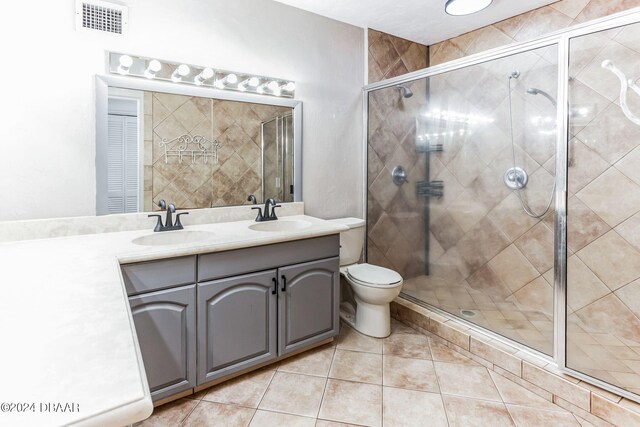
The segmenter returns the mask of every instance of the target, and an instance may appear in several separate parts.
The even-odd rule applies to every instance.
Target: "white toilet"
[[[357,218],[342,218],[330,221],[349,227],[350,230],[340,233],[340,272],[349,284],[354,293],[356,308],[350,303],[343,300],[340,310],[340,317],[361,333],[374,337],[387,337],[390,333],[390,302],[398,296],[402,288],[403,280],[400,274],[393,270],[365,263],[359,264],[365,237],[365,221]]]

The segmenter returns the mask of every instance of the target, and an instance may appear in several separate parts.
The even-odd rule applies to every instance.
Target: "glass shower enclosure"
[[[462,320],[555,361],[565,371],[635,400],[640,400],[640,236],[640,89],[635,83],[640,77],[640,13],[634,12],[576,27],[535,41],[496,49],[365,87],[367,126],[367,261],[396,270],[404,277],[403,297]]]
[[[294,174],[293,149],[293,118],[291,114],[283,114],[261,123],[262,161],[262,201],[272,198],[279,202],[292,202],[294,197],[294,187],[293,180]]]

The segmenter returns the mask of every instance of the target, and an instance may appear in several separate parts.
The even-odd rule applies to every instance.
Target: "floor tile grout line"
[[[501,403],[506,410],[513,425],[513,427],[517,425],[511,413],[508,409],[507,403],[503,395],[500,391],[500,389],[494,380],[493,375],[492,377],[491,372],[496,372],[492,369],[490,372],[488,368],[484,368],[487,370],[487,374],[489,375],[490,380],[498,394],[501,400]],[[535,408],[539,410],[541,409],[539,408]]]
[[[197,402],[196,404],[188,413],[182,420],[179,424],[179,426],[184,426],[187,421],[192,414],[199,405],[200,405],[201,401],[202,400],[197,400]]]
[[[256,407],[256,414],[258,410],[259,411],[266,412],[277,414],[280,414],[294,417],[298,417],[303,418],[317,420],[317,418],[312,416],[295,414],[287,412],[278,411],[271,409],[257,409]]]
[[[255,414],[259,408],[262,402],[278,371],[274,371],[269,383],[262,394],[258,403],[255,409],[257,410],[254,413],[250,422],[253,421],[253,417],[255,417]]]
[[[331,363],[329,369],[329,371],[325,380],[325,385],[323,390],[318,408],[316,415],[316,420],[319,418],[324,398],[328,385],[329,377],[333,363],[335,359],[335,355],[337,351],[337,346],[333,348],[333,353]],[[317,425],[317,420],[316,423]]]
[[[449,421],[449,416],[444,400],[442,392],[442,388],[440,384],[440,380],[438,377],[437,371],[435,367],[435,364],[432,360],[432,362],[434,366],[434,374],[439,393],[440,399],[447,423],[448,426],[451,426],[450,419]],[[429,351],[432,357],[433,357],[433,352],[431,346],[431,341],[429,338],[427,341],[429,347]]]

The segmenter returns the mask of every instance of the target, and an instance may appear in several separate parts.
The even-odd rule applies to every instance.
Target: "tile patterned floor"
[[[551,354],[553,341],[553,315],[545,310],[537,310],[501,295],[478,291],[470,287],[467,282],[449,283],[426,276],[419,276],[404,281],[403,292],[418,299],[522,344],[527,345],[543,353]],[[619,385],[634,393],[640,393],[640,342],[625,338],[618,328],[609,327],[611,323],[622,325],[629,325],[630,332],[637,334],[635,326],[636,319],[625,317],[625,321],[619,320],[622,309],[606,305],[611,296],[607,296],[595,304],[605,304],[595,312],[589,311],[586,316],[581,312],[574,312],[569,306],[567,330],[568,366],[576,370],[615,385]],[[467,317],[462,314],[463,310],[473,312],[473,317]],[[594,320],[597,313],[601,317],[596,329]],[[531,296],[541,299],[540,294]],[[610,316],[606,313],[617,313]]]
[[[384,340],[364,336],[343,324],[339,338],[335,342],[198,393],[190,398],[184,398],[157,408],[151,417],[138,426],[159,426],[288,427],[385,426],[516,427],[539,427],[590,426],[587,422],[439,343],[394,320],[392,324],[392,335]]]
[[[527,305],[522,304],[512,297],[490,292],[483,292],[472,288],[466,281],[458,282],[448,282],[427,276],[419,276],[405,281],[403,288],[403,292],[418,299],[448,312],[454,315],[465,319],[494,332],[547,354],[552,354],[553,338],[553,330],[552,299],[537,294],[532,296],[540,300],[550,300],[543,309],[534,309]],[[473,313],[473,317],[466,317],[461,314],[462,310],[469,310]]]

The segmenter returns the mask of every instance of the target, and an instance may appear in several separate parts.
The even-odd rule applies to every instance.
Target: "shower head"
[[[402,86],[397,86],[401,92],[401,95],[405,98],[410,98],[413,96],[413,92],[406,86],[400,85]]]
[[[555,107],[557,107],[557,103],[555,99],[553,97],[543,90],[536,88],[532,87],[527,89],[527,93],[531,95],[541,95],[548,99],[553,105]]]

